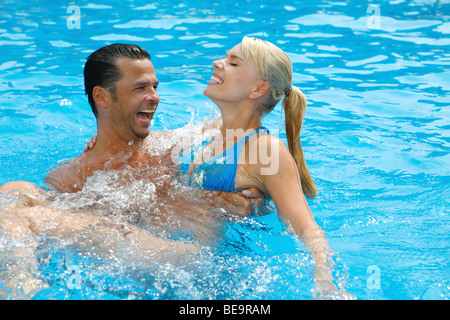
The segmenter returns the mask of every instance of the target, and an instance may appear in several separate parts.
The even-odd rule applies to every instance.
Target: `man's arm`
[[[255,213],[257,210],[261,209],[264,202],[263,194],[255,188],[251,188],[238,192],[211,191],[207,193],[208,200],[211,205],[233,211],[233,212],[244,215]],[[161,165],[175,169],[171,156],[172,149],[169,149],[162,158]],[[175,131],[173,129],[172,131],[166,132],[152,131],[152,136],[154,139],[161,138],[166,138]],[[93,135],[84,148],[84,152],[94,149],[96,142],[97,136]],[[222,120],[220,119],[209,124],[208,128],[215,128],[220,127]],[[57,185],[60,182],[56,181]]]
[[[261,209],[264,202],[263,194],[256,189],[252,187],[253,188],[246,189],[241,192],[211,191],[207,193],[207,197],[210,204],[219,207],[232,211],[239,214],[246,215],[255,213],[257,210]]]

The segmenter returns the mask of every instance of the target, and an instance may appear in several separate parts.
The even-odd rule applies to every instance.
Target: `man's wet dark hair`
[[[115,84],[121,77],[120,71],[117,65],[117,59],[123,58],[136,59],[150,59],[150,55],[147,51],[136,45],[132,44],[126,44],[116,43],[101,48],[91,54],[87,59],[84,69],[84,76],[85,92],[88,97],[88,101],[96,118],[98,114],[95,102],[93,98],[93,88],[96,86],[100,86],[108,90],[112,95],[114,100],[116,97],[116,89]]]

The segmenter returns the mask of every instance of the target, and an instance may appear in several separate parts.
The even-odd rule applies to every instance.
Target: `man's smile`
[[[146,124],[150,124],[152,118],[154,113],[155,113],[156,109],[146,109],[136,113],[136,118],[140,121],[145,123]]]

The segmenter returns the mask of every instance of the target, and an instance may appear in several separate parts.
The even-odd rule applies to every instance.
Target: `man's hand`
[[[97,135],[96,134],[92,136],[91,140],[88,141],[86,146],[84,148],[84,152],[86,152],[90,150],[94,149],[97,139]]]
[[[239,214],[246,215],[255,213],[256,210],[261,207],[264,201],[263,194],[253,187],[239,192],[211,191],[207,193],[208,201],[212,204],[234,212]]]

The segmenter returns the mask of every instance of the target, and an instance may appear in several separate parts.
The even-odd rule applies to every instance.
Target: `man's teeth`
[[[214,76],[211,76],[211,81],[212,81],[219,84],[223,82],[223,81],[218,78]]]
[[[154,110],[144,110],[140,112],[144,113],[153,113],[156,111]]]

